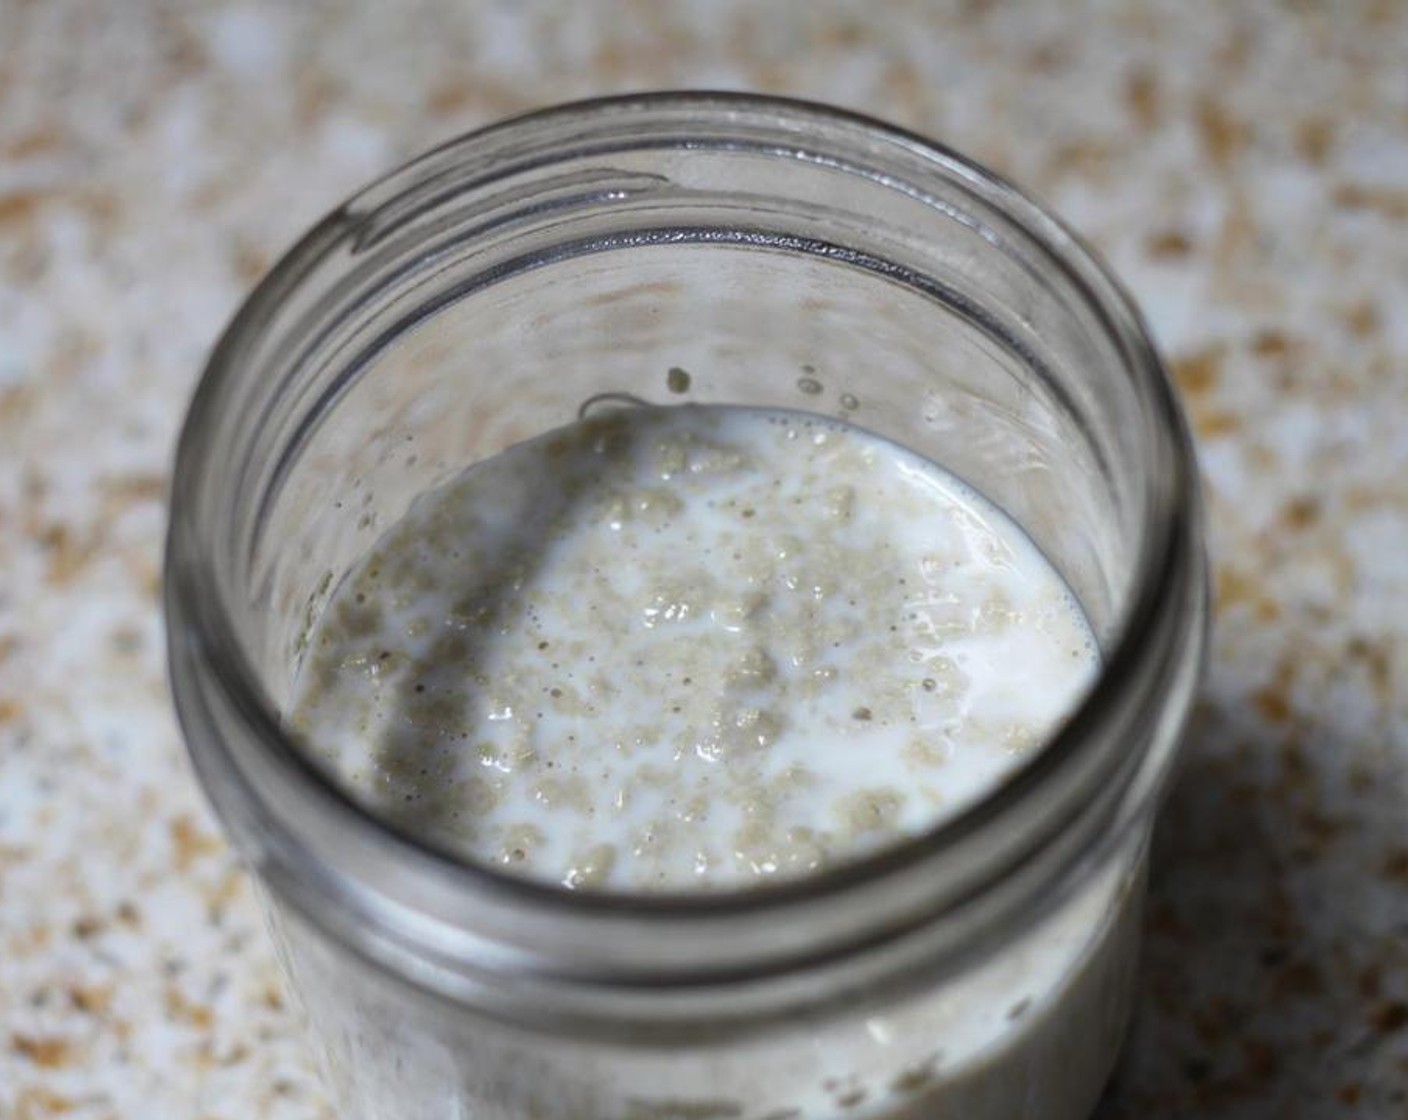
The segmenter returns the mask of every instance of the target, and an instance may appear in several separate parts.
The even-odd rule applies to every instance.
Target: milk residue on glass
[[[1065,584],[1016,524],[967,486],[929,461],[847,423],[806,413],[725,406],[615,407],[508,449],[419,498],[342,582],[312,632],[292,720],[309,749],[351,795],[382,817],[453,855],[573,889],[712,890],[805,875],[928,829],[985,794],[1054,731],[1096,675],[1099,657],[1086,620]]]

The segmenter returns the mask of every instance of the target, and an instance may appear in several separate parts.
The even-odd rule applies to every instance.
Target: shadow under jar
[[[309,1014],[342,1116],[382,1120],[833,1120],[837,1117],[1075,1120],[1089,1113],[1115,1060],[1128,1015],[1148,836],[1195,686],[1204,646],[1206,585],[1192,451],[1176,403],[1135,310],[1106,272],[1058,222],[992,174],[927,141],[860,117],[813,105],[736,95],[660,94],[571,105],[520,118],[450,143],[372,186],[322,221],[262,282],[219,342],[192,405],[178,451],[167,564],[167,614],[175,700],[202,783],[256,877],[284,964]],[[982,799],[918,837],[800,880],[701,894],[574,893],[454,859],[366,812],[306,757],[285,724],[308,634],[340,580],[418,497],[510,445],[570,422],[600,393],[680,404],[678,368],[689,371],[687,400],[839,415],[954,472],[1018,522],[1075,592],[1100,643],[1100,676],[1064,726]]]

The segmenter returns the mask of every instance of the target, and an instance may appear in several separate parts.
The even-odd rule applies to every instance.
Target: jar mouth
[[[1191,441],[1167,376],[1134,303],[1094,253],[1058,219],[1006,181],[939,144],[863,115],[805,102],[737,93],[667,92],[577,102],[519,116],[449,142],[371,185],[317,226],[278,263],[242,306],[213,351],[189,411],[176,454],[167,549],[166,596],[172,669],[182,721],[209,793],[263,870],[284,867],[283,881],[292,895],[316,881],[329,891],[358,894],[367,908],[392,895],[409,942],[420,919],[456,930],[473,922],[471,907],[442,904],[442,893],[553,919],[709,925],[752,917],[810,913],[818,906],[856,899],[878,883],[920,882],[946,859],[1007,827],[1063,774],[1091,765],[1090,747],[1130,721],[1149,680],[1170,660],[1151,635],[1172,633],[1201,591],[1196,471]],[[389,825],[335,786],[306,756],[284,725],[240,638],[235,607],[219,577],[222,561],[208,528],[214,485],[236,465],[219,459],[209,433],[219,424],[225,389],[247,369],[274,314],[313,269],[390,222],[408,205],[410,183],[420,190],[442,168],[504,139],[605,115],[627,121],[683,112],[722,125],[734,117],[768,114],[800,139],[818,122],[864,139],[866,145],[902,149],[984,199],[1024,232],[1112,340],[1165,458],[1145,481],[1147,511],[1130,583],[1093,685],[1059,730],[989,793],[924,833],[804,877],[704,892],[575,892],[456,859]],[[1130,759],[1113,768],[1105,824],[1132,821],[1160,786],[1173,750],[1167,744],[1160,759]],[[347,842],[354,836],[372,838],[387,860],[417,873],[401,888],[367,883]],[[1004,873],[1014,872],[1059,833],[1062,820],[1088,811],[1090,803],[1070,800],[1050,821],[1051,837],[1027,836],[1027,849],[1008,851]],[[990,876],[972,865],[954,876],[947,900],[923,908],[923,920],[966,903]],[[216,793],[214,771],[246,788],[238,805]],[[302,874],[290,870],[314,850],[341,863]],[[237,730],[214,737],[198,725],[218,710]],[[918,906],[895,918],[895,929],[921,919]],[[191,683],[198,664],[205,684]],[[1068,864],[1089,855],[1071,852]]]

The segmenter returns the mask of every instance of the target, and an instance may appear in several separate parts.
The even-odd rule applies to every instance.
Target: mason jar
[[[203,786],[256,879],[280,956],[311,1023],[340,1116],[365,1120],[804,1120],[925,1118],[1073,1120],[1089,1114],[1115,1061],[1130,1009],[1148,839],[1200,670],[1207,610],[1195,462],[1176,400],[1137,311],[1106,270],[1061,223],[1003,180],[940,145],[864,117],[814,105],[751,96],[682,93],[593,101],[537,112],[450,142],[371,186],[323,219],[261,282],[217,344],[191,406],[176,458],[165,600],[175,703]],[[303,754],[285,719],[309,632],[342,577],[417,497],[512,444],[572,421],[589,402],[625,398],[652,403],[711,402],[837,415],[928,458],[972,485],[1021,525],[1077,595],[1099,641],[1099,678],[1061,729],[983,798],[919,837],[799,880],[703,894],[575,893],[448,857],[360,807]]]

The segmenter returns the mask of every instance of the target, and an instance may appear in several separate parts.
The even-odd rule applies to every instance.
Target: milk
[[[1063,581],[1017,525],[963,482],[909,451],[843,422],[796,412],[693,405],[616,408],[510,448],[421,497],[344,579],[312,633],[291,722],[332,778],[375,812],[453,855],[574,890],[715,891],[815,873],[926,831],[986,795],[1050,736],[1092,682],[1099,660],[1087,622]]]

